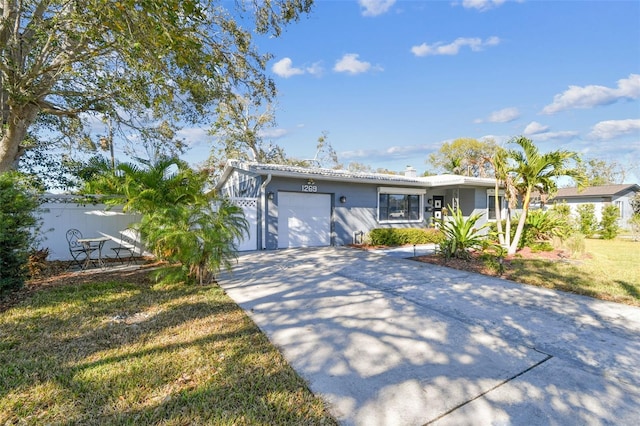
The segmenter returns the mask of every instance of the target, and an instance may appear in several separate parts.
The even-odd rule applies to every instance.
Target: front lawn
[[[509,278],[520,282],[582,294],[606,300],[640,306],[640,243],[621,239],[611,240],[585,239],[586,254],[583,258],[558,261],[516,259],[512,264],[514,268],[514,272]]]
[[[567,256],[558,257],[557,253],[533,253],[528,250],[517,254],[512,259],[504,261],[504,272],[498,273],[495,260],[491,262],[481,256],[475,256],[469,261],[456,260],[445,262],[441,256],[422,256],[414,259],[417,260],[492,275],[499,275],[507,279],[526,284],[555,289],[626,304],[640,306],[640,242],[620,239],[612,240],[587,239],[585,255],[574,259]]]
[[[218,286],[192,286],[180,284],[154,284],[147,279],[147,271],[81,275],[72,282],[62,277],[31,293],[18,304],[0,312],[0,424],[97,424],[176,425],[335,424],[321,400],[313,395],[302,380],[243,311]]]

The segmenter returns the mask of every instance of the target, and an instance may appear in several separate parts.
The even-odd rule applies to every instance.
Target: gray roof
[[[283,177],[304,177],[322,180],[341,181],[363,183],[401,184],[406,186],[427,187],[450,186],[450,185],[483,186],[490,187],[494,186],[494,179],[470,177],[455,175],[419,176],[414,177],[401,175],[361,172],[354,172],[346,170],[313,167],[309,168],[297,166],[248,162],[244,162],[237,160],[228,160],[226,167],[220,182],[224,181],[234,168],[247,171],[259,175],[269,175]]]
[[[640,192],[640,185],[634,184],[616,184],[614,185],[608,185],[588,187],[581,190],[577,188],[559,188],[557,193],[554,198],[574,198],[597,197],[608,197],[618,195],[622,195],[627,192],[631,191],[636,192]]]

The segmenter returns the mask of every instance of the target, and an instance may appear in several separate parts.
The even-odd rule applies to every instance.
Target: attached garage
[[[331,194],[316,194],[289,192],[278,192],[278,248],[329,246],[331,242]]]

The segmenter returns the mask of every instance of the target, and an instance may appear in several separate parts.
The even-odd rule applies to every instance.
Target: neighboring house
[[[482,223],[495,217],[493,197],[495,180],[491,179],[449,175],[417,177],[414,169],[409,167],[403,175],[354,172],[321,168],[309,168],[229,160],[215,189],[222,195],[232,198],[236,204],[242,206],[250,226],[250,235],[240,246],[240,250],[270,249],[318,246],[338,246],[359,242],[371,229],[385,227],[426,227],[442,215],[442,209],[447,207],[460,208],[465,216],[483,212]]]
[[[581,190],[577,188],[560,188],[554,198],[549,200],[549,204],[566,202],[570,206],[572,214],[577,215],[577,209],[579,205],[586,204],[593,204],[595,207],[595,215],[598,222],[602,220],[602,211],[605,206],[612,204],[619,208],[619,225],[622,227],[628,227],[628,220],[633,216],[633,210],[629,201],[638,193],[640,193],[640,185],[634,184],[617,184],[615,185],[609,185],[588,187]]]

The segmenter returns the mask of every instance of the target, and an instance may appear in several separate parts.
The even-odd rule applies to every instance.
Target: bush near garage
[[[369,232],[368,239],[370,245],[379,246],[399,246],[413,244],[429,244],[431,243],[438,244],[443,240],[444,236],[440,230],[435,228],[375,228]]]

